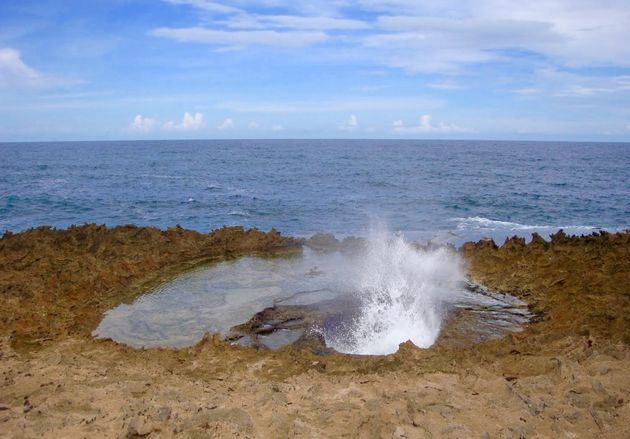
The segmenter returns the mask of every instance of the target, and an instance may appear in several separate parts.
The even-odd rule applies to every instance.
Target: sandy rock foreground
[[[272,233],[226,228],[205,235],[172,227],[167,231],[129,226],[112,229],[91,225],[61,231],[39,228],[14,235],[5,234],[0,243],[0,437],[261,437],[441,438],[630,437],[630,233],[608,234],[577,238],[556,234],[549,243],[536,236],[530,245],[514,238],[498,248],[489,240],[463,246],[461,252],[468,262],[469,276],[491,288],[513,293],[528,302],[537,319],[524,332],[466,349],[419,349],[406,342],[396,354],[382,357],[318,356],[307,350],[282,349],[276,352],[257,352],[252,349],[226,346],[209,336],[193,348],[136,350],[108,341],[96,341],[89,336],[105,310],[122,302],[129,302],[144,290],[196,264],[241,255],[299,251],[301,242]]]

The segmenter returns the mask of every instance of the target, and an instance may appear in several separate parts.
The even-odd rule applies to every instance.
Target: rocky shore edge
[[[2,378],[0,386],[0,430],[9,437],[48,437],[93,435],[171,437],[344,437],[628,437],[630,421],[630,233],[602,233],[572,238],[559,231],[548,242],[535,235],[530,243],[513,237],[500,246],[487,239],[460,247],[470,278],[495,290],[508,292],[525,300],[537,317],[523,332],[465,349],[438,348],[422,350],[406,342],[396,354],[380,357],[317,354],[308,349],[285,348],[275,352],[256,352],[252,349],[229,346],[210,336],[191,348],[137,350],[89,337],[104,311],[120,303],[129,302],[148,288],[200,264],[247,254],[277,254],[300,251],[303,241],[271,232],[228,227],[204,234],[175,227],[164,231],[148,227],[84,225],[58,230],[42,227],[15,234],[6,233],[0,240],[0,351]]]

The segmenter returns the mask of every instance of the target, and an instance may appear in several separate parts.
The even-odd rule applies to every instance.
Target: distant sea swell
[[[17,231],[42,224],[61,228],[76,223],[135,224],[167,227],[175,224],[204,231],[224,225],[236,224],[264,229],[276,228],[286,234],[305,235],[318,231],[357,235],[368,229],[372,216],[384,220],[390,228],[413,237],[458,241],[486,236],[499,240],[510,234],[528,236],[534,230],[545,236],[563,227],[568,233],[589,233],[597,229],[618,230],[630,227],[630,144],[603,143],[335,140],[271,141],[174,141],[31,143],[0,144],[3,160],[0,164],[0,229]]]

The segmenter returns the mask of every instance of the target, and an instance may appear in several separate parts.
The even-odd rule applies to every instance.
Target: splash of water
[[[455,300],[459,290],[459,284],[464,278],[460,260],[456,254],[446,248],[421,250],[415,247],[399,236],[394,236],[383,230],[371,234],[365,253],[357,267],[355,291],[361,304],[359,313],[351,322],[329,334],[324,334],[328,345],[341,352],[357,354],[381,355],[396,352],[400,343],[410,340],[417,346],[425,348],[431,346],[439,335],[447,304]]]

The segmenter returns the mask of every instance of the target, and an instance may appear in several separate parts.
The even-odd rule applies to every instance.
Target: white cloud
[[[237,8],[230,6],[225,5],[221,3],[204,0],[164,0],[165,2],[177,5],[188,5],[206,11],[224,14],[228,14],[241,12],[241,10]]]
[[[203,114],[199,112],[195,112],[194,116],[187,112],[184,115],[181,125],[183,129],[188,130],[196,130],[203,127],[205,124],[203,120]]]
[[[282,46],[291,47],[308,45],[326,41],[328,37],[325,33],[317,31],[288,31],[262,30],[232,31],[216,30],[199,27],[192,27],[188,28],[160,28],[152,30],[150,34],[154,36],[169,38],[181,42],[189,42],[235,46],[259,45]]]
[[[184,42],[199,42],[241,48],[250,45],[301,46],[333,40],[328,30],[344,31],[343,35],[335,34],[334,40],[349,44],[354,55],[391,67],[403,69],[412,73],[459,73],[469,65],[492,62],[532,62],[536,54],[535,61],[565,67],[611,66],[630,67],[630,25],[630,10],[627,0],[606,0],[602,2],[591,0],[479,0],[475,1],[445,0],[438,2],[398,0],[317,0],[313,1],[265,0],[233,0],[227,4],[205,0],[165,0],[171,3],[191,5],[198,9],[226,15],[219,21],[215,20],[212,27],[156,28],[151,34]],[[352,18],[343,15],[352,9]],[[245,11],[256,10],[256,14]]]
[[[231,17],[221,23],[230,28],[237,29],[262,29],[273,28],[277,29],[324,30],[351,30],[366,29],[371,26],[367,23],[359,20],[320,16],[271,15],[259,15],[240,14]]]
[[[594,98],[599,96],[626,95],[630,94],[630,75],[615,75],[597,76],[585,74],[577,74],[558,70],[553,68],[535,70],[533,78],[536,87],[527,87],[515,90],[517,93],[524,94],[544,93],[548,96],[571,98]]]
[[[274,11],[285,10],[302,15],[313,15],[318,14],[327,16],[338,15],[341,8],[349,6],[348,0],[232,0],[231,3],[236,4],[244,9],[250,9]]]
[[[442,80],[440,81],[431,82],[426,84],[428,87],[440,90],[460,90],[466,87],[452,80]]]
[[[513,90],[514,93],[522,95],[538,95],[542,93],[544,91],[540,88],[536,87],[523,87],[525,88],[521,88]]]
[[[271,130],[276,132],[285,130],[284,129],[284,126],[281,124],[274,124],[273,126],[272,124]]]
[[[148,117],[144,117],[138,113],[135,117],[131,123],[130,122],[129,128],[131,131],[140,132],[146,133],[152,131],[156,124],[156,120]]]
[[[507,0],[481,0],[474,2],[462,2],[458,0],[446,0],[438,3],[389,1],[363,1],[364,7],[399,14],[379,16],[377,22],[382,31],[365,38],[364,45],[369,49],[373,49],[383,64],[413,72],[456,72],[468,64],[521,59],[523,53],[534,53],[566,66],[630,66],[630,46],[624,42],[630,40],[630,10],[626,0],[608,0],[605,7],[598,2],[587,0],[532,0],[527,2]]]
[[[252,121],[250,123],[249,121],[248,128],[251,129],[255,129],[259,128],[258,122]]]
[[[75,84],[81,81],[61,78],[43,74],[26,64],[22,59],[20,52],[12,48],[0,48],[0,88],[20,89],[39,88],[43,88]]]
[[[233,120],[230,118],[226,118],[221,124],[217,126],[217,129],[221,130],[225,130],[233,128],[234,124]]]
[[[358,119],[355,114],[351,114],[345,122],[339,126],[339,129],[345,131],[351,131],[355,130],[358,126]]]
[[[177,124],[175,122],[171,121],[166,122],[163,126],[164,129],[169,130],[173,130],[192,131],[200,129],[205,126],[204,117],[202,113],[196,112],[194,115],[190,113],[185,112],[181,122]]]
[[[630,28],[627,24],[630,20],[630,9],[626,0],[607,0],[603,2],[587,0],[533,0],[526,2],[511,2],[504,0],[484,0],[479,11],[484,17],[504,19],[508,17],[519,22],[539,22],[548,24],[560,40],[554,41],[545,41],[531,48],[535,51],[558,59],[571,66],[606,65],[630,65],[630,48],[625,42],[630,39]]]
[[[363,42],[366,48],[378,50],[381,61],[390,66],[404,69],[413,73],[456,72],[464,65],[496,61],[506,57],[501,51],[516,48],[524,48],[531,49],[547,41],[557,41],[560,37],[553,33],[550,24],[535,22],[519,22],[512,20],[460,19],[399,16],[386,16],[378,18],[378,24],[385,32],[373,34],[365,38]]]
[[[411,126],[406,126],[402,120],[397,120],[392,123],[392,128],[394,132],[403,134],[422,133],[447,133],[462,132],[466,131],[465,129],[456,125],[449,125],[441,123],[437,125],[431,124],[431,116],[427,114],[421,116],[419,125]]]
[[[2,48],[0,51],[0,86],[5,87],[9,87],[13,85],[27,84],[31,84],[39,80],[40,74],[33,69],[27,66],[22,60],[19,52],[10,48]]]

